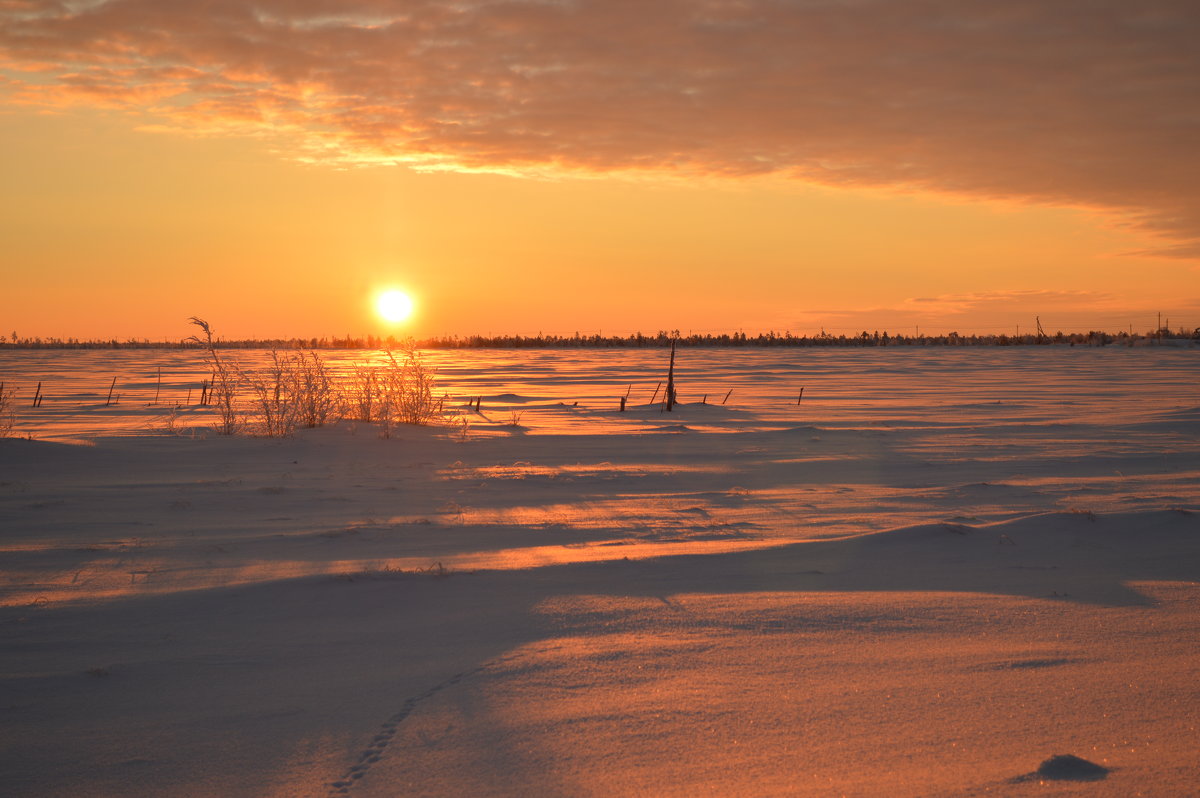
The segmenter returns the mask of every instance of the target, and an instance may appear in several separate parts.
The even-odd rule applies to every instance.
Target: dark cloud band
[[[519,170],[646,170],[727,175],[779,173],[827,185],[895,185],[1121,211],[1125,221],[1170,238],[1158,254],[1200,257],[1200,47],[1200,8],[1191,0],[1108,1],[1104,0],[655,0],[608,0],[423,2],[379,0],[113,0],[109,2],[0,0],[0,62],[9,80],[0,84],[12,102],[87,102],[124,106],[181,125],[285,132],[305,157],[395,161],[430,167]]]

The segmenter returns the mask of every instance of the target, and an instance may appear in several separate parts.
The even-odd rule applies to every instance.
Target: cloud
[[[1200,49],[1200,11],[1193,0],[744,0],[255,0],[61,0],[0,0],[0,68],[14,83],[0,84],[11,103],[115,105],[153,118],[156,125],[269,134],[296,157],[441,168],[539,172],[648,170],[688,175],[778,174],[825,185],[893,186],[1111,210],[1127,223],[1166,239],[1154,255],[1195,258],[1200,244]]]
[[[1158,323],[1170,322],[1172,329],[1183,327],[1191,330],[1200,319],[1200,301],[1190,297],[1178,297],[1158,307],[1103,291],[1029,289],[1025,290],[1000,290],[909,298],[895,305],[866,308],[809,309],[793,314],[778,325],[788,329],[811,330],[819,327],[835,333],[850,334],[866,330],[913,330],[915,326],[928,333],[943,333],[951,331],[993,333],[1020,331],[1032,332],[1040,320],[1046,330],[1124,330],[1131,326],[1138,331],[1153,330]]]
[[[906,300],[900,309],[931,316],[976,314],[982,312],[1002,313],[1025,310],[1032,307],[1039,307],[1047,310],[1085,308],[1092,312],[1111,307],[1117,298],[1110,293],[1086,290],[1064,290],[1027,289],[1023,290],[1006,290],[939,295],[932,297],[917,297]]]

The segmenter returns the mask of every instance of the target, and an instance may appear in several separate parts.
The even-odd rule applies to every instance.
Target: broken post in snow
[[[112,405],[113,391],[114,391],[117,378],[114,375],[106,400],[106,407]]]
[[[672,343],[669,368],[665,398],[665,405],[664,409],[668,412],[671,412],[676,401],[676,395],[673,374],[676,350],[676,343],[673,339]]]
[[[803,397],[804,389],[804,387],[802,387],[799,394],[797,404],[799,406]]]

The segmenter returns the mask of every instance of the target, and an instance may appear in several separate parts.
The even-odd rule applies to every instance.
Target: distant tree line
[[[662,330],[651,336],[638,332],[626,336],[582,335],[482,335],[438,337],[402,343],[394,337],[365,336],[271,339],[219,339],[218,346],[231,349],[390,349],[408,343],[422,349],[469,349],[484,348],[521,349],[622,348],[626,349],[668,347],[674,341],[680,347],[835,347],[931,346],[1129,345],[1141,341],[1151,343],[1164,340],[1200,340],[1200,328],[1191,331],[1163,329],[1143,333],[1090,331],[1085,333],[961,335],[955,332],[938,335],[914,334],[893,334],[877,331],[850,335],[822,332],[815,335],[795,335],[790,332],[699,334]],[[189,349],[198,347],[194,341],[157,341],[130,339],[85,340],[72,338],[19,337],[15,332],[10,336],[0,335],[0,349]]]

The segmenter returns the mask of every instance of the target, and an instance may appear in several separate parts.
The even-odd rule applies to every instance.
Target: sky
[[[1174,328],[1200,326],[1200,24],[1195,0],[487,0],[0,0],[0,335],[172,340],[192,334],[186,318],[202,316],[224,337],[702,332],[1030,332],[1039,319],[1047,330],[1150,330],[1161,315]],[[388,287],[406,290],[417,304],[413,318],[393,325],[372,312],[372,297]]]

